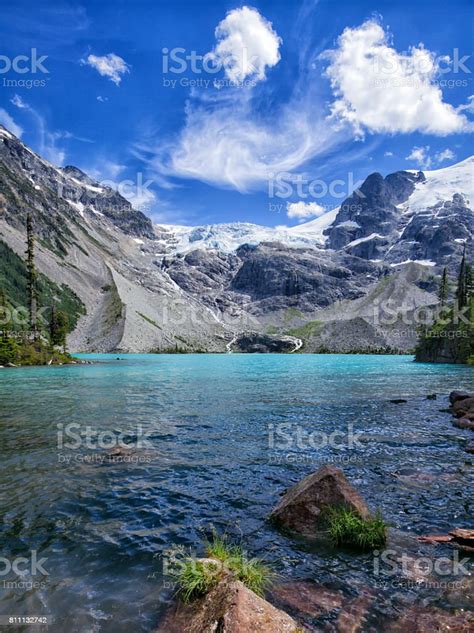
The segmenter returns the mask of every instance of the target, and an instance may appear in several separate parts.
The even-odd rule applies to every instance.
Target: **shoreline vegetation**
[[[26,263],[12,251],[1,253],[5,263],[4,271],[0,279],[0,368],[27,366],[76,364],[84,362],[72,357],[67,350],[67,335],[75,326],[78,316],[84,312],[84,306],[77,296],[68,289],[55,285],[37,272],[35,261],[35,239],[33,227],[33,217],[31,213],[27,214]],[[41,305],[46,300],[50,305]]]
[[[415,361],[434,363],[450,363],[474,365],[474,273],[472,267],[466,262],[466,246],[465,246],[459,270],[454,302],[448,305],[449,285],[446,268],[444,269],[440,284],[438,295],[443,316],[436,321],[430,326],[426,326],[421,329],[419,342],[415,350]]]

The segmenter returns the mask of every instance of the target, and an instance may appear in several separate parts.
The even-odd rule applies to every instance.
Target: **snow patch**
[[[381,235],[376,233],[373,233],[369,235],[370,236],[360,238],[352,241],[345,246],[344,248],[352,247],[362,243],[365,242],[375,239],[382,239],[382,240],[386,239],[385,237]]]
[[[336,225],[336,228],[361,228],[361,227],[357,222],[350,220],[346,220],[348,221],[345,221]]]
[[[402,262],[389,264],[392,267],[394,267],[407,264],[414,263],[426,266],[436,266],[436,262],[434,262],[430,260],[412,260],[408,259]]]

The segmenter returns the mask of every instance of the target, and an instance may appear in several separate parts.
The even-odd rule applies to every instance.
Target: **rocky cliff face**
[[[274,229],[243,223],[197,227],[157,226],[114,190],[103,186],[73,166],[55,168],[0,126],[0,238],[23,258],[26,212],[32,211],[37,240],[37,261],[41,272],[57,284],[65,284],[81,299],[87,310],[70,339],[71,350],[141,351],[173,349],[223,351],[239,348],[231,342],[260,340],[259,336],[280,337],[282,350],[290,339],[292,351],[301,340],[303,351],[367,349],[390,347],[409,350],[417,340],[415,323],[404,338],[397,333],[404,324],[399,314],[394,323],[379,319],[379,303],[392,300],[413,315],[417,308],[436,304],[436,277],[445,264],[454,273],[464,244],[472,245],[474,219],[469,199],[472,182],[472,160],[439,172],[399,172],[385,177],[374,173],[338,209],[315,221],[289,229]]]

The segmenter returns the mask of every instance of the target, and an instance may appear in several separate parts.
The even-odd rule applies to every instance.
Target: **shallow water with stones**
[[[451,528],[472,525],[472,457],[463,451],[471,432],[452,427],[449,414],[441,412],[452,389],[473,387],[474,369],[462,366],[417,364],[408,356],[278,355],[120,355],[88,355],[95,364],[0,370],[0,556],[10,559],[36,551],[49,575],[21,577],[26,587],[7,585],[14,575],[0,575],[0,615],[49,615],[54,619],[51,627],[9,626],[8,631],[97,632],[153,631],[162,616],[172,594],[172,579],[162,564],[175,546],[200,555],[212,527],[242,542],[249,555],[265,558],[281,576],[280,580],[313,579],[349,599],[364,589],[375,596],[365,630],[382,630],[382,623],[416,601],[447,607],[469,607],[465,592],[410,583],[398,575],[386,577],[376,574],[373,555],[342,551],[294,539],[275,530],[265,519],[283,491],[325,462],[341,467],[372,509],[380,508],[393,531],[397,551],[434,556],[433,546],[420,546],[409,535],[444,533]],[[128,444],[147,432],[147,444],[121,462],[107,460],[108,448],[93,445],[99,431],[104,440],[121,433]],[[325,438],[336,429],[346,435],[350,428],[362,436],[354,448],[344,441],[334,448],[325,444]],[[306,623],[336,631],[333,615],[308,616]],[[88,447],[85,435],[76,449],[74,437],[88,429],[92,438]],[[437,546],[435,556],[453,554],[449,544]],[[407,399],[407,404],[390,404],[393,398]],[[439,394],[436,400],[425,399],[431,393]]]

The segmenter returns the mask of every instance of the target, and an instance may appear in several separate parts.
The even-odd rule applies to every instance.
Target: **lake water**
[[[472,524],[472,457],[462,450],[471,433],[452,427],[449,414],[440,412],[451,389],[473,387],[474,369],[460,366],[416,364],[407,356],[275,355],[125,355],[87,355],[95,364],[0,370],[0,615],[51,615],[55,620],[50,632],[153,632],[171,596],[170,577],[162,570],[171,549],[177,546],[202,555],[202,543],[212,527],[242,541],[249,554],[266,558],[285,579],[312,578],[349,594],[358,583],[374,587],[373,556],[341,552],[296,541],[276,531],[265,519],[283,491],[328,460],[341,467],[372,509],[380,508],[388,523],[404,533],[427,534]],[[406,600],[426,599],[440,605],[446,597],[421,588],[384,592],[382,588],[372,617],[381,621]],[[34,549],[47,574],[5,575],[7,562],[21,555],[30,559]],[[108,440],[122,436],[127,443],[142,444],[120,462],[110,460]],[[327,436],[335,430],[342,431],[336,446],[327,446]],[[9,627],[9,632],[47,630],[37,626]],[[349,432],[363,434],[359,442],[346,441]],[[392,398],[406,398],[407,404],[391,404]],[[439,552],[449,552],[448,546],[440,546]],[[436,392],[438,400],[425,399]],[[74,440],[80,430],[82,442]]]

